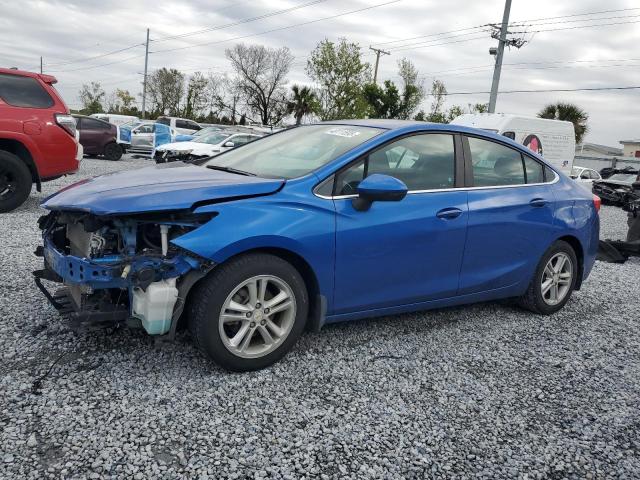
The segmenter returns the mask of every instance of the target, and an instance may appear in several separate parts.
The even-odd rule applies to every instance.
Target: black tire
[[[527,290],[523,296],[518,299],[518,305],[537,314],[546,315],[552,314],[563,308],[570,298],[576,284],[577,278],[579,274],[579,266],[575,252],[572,246],[565,241],[559,240],[554,243],[545,253],[542,257],[537,267],[532,280]],[[542,288],[543,274],[549,260],[561,252],[566,254],[571,262],[572,274],[568,291],[560,302],[554,305],[550,305],[543,297]]]
[[[104,157],[108,160],[112,161],[116,161],[120,160],[123,154],[123,149],[119,144],[115,143],[110,143],[105,146],[104,151]]]
[[[22,205],[29,196],[33,182],[30,170],[24,162],[18,157],[8,152],[0,150],[0,213],[8,212],[13,210]]]
[[[303,331],[307,320],[309,305],[308,295],[304,281],[300,273],[290,264],[275,255],[256,253],[243,255],[217,267],[209,276],[201,281],[189,298],[188,313],[189,330],[196,346],[223,368],[233,371],[250,371],[264,368],[280,360],[293,346]],[[274,350],[263,356],[255,358],[244,358],[235,354],[225,346],[219,330],[220,314],[227,298],[239,284],[257,275],[273,275],[284,281],[293,293],[296,307],[295,318],[288,334]]]

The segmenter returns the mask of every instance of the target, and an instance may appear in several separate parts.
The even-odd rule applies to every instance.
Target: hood
[[[63,189],[44,200],[41,205],[48,210],[69,210],[84,211],[99,215],[127,214],[149,212],[189,209],[197,202],[213,202],[238,197],[246,197],[271,194],[279,190],[284,183],[284,179],[268,179],[225,172],[187,164],[180,162],[171,162],[137,170],[117,172],[81,181]]]
[[[157,151],[173,151],[177,152],[186,151],[191,151],[192,154],[199,155],[207,155],[215,151],[219,150],[219,146],[204,143],[189,141],[181,141],[172,143],[164,144],[156,148]]]
[[[632,183],[631,183],[624,181],[603,179],[605,180],[597,180],[593,182],[596,183],[600,185],[613,186],[617,186],[621,187],[632,188]]]

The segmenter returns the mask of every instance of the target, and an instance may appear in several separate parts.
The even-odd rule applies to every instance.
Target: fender
[[[298,200],[295,195],[283,195],[282,191],[277,195],[253,198],[229,203],[209,205],[196,209],[194,213],[217,212],[217,216],[203,226],[171,241],[174,245],[221,264],[235,255],[251,250],[273,248],[286,250],[299,256],[308,264],[315,274],[321,294],[327,298],[328,305],[332,305],[335,252],[335,214],[332,202],[327,202],[315,197],[304,202]]]
[[[16,142],[23,146],[30,157],[25,158],[24,156],[18,155],[25,163],[31,172],[38,191],[41,192],[41,181],[40,172],[38,166],[42,160],[42,154],[35,141],[30,136],[23,133],[12,131],[4,131],[0,140],[0,150],[2,140],[7,140]]]

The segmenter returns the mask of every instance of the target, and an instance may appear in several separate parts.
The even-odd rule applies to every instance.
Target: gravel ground
[[[328,326],[320,334],[306,334],[286,359],[268,370],[247,374],[231,374],[218,369],[199,354],[184,333],[174,343],[156,347],[150,337],[127,329],[79,334],[71,332],[35,288],[29,273],[40,265],[32,252],[40,240],[35,223],[39,215],[38,200],[76,178],[54,181],[16,212],[3,215],[0,241],[0,478],[261,478],[456,478],[473,477],[502,478],[640,478],[640,340],[638,312],[640,305],[640,262],[634,259],[621,266],[598,262],[589,279],[561,313],[545,318],[494,303]],[[624,212],[612,207],[602,207],[603,237],[622,238],[626,232]],[[116,163],[86,159],[79,177],[143,165],[149,161],[128,159]]]

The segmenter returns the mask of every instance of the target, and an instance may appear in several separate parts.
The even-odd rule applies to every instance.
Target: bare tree
[[[91,81],[89,84],[83,84],[79,93],[79,97],[82,104],[82,113],[87,114],[100,113],[104,111],[102,103],[105,98],[105,92],[100,83]]]
[[[200,72],[195,72],[190,78],[187,87],[184,109],[184,116],[192,119],[201,114],[207,105],[207,92],[209,85],[208,79]]]
[[[288,48],[272,49],[259,45],[246,46],[242,44],[238,44],[231,48],[226,50],[225,54],[230,61],[237,76],[236,81],[243,100],[249,108],[257,114],[264,125],[271,125],[279,122],[286,113],[286,77],[289,72],[294,58]]]
[[[147,98],[154,114],[159,115],[167,114],[174,115],[179,115],[181,102],[184,95],[184,86],[185,78],[184,74],[175,69],[170,69],[162,68],[155,71],[148,76],[147,83]]]

